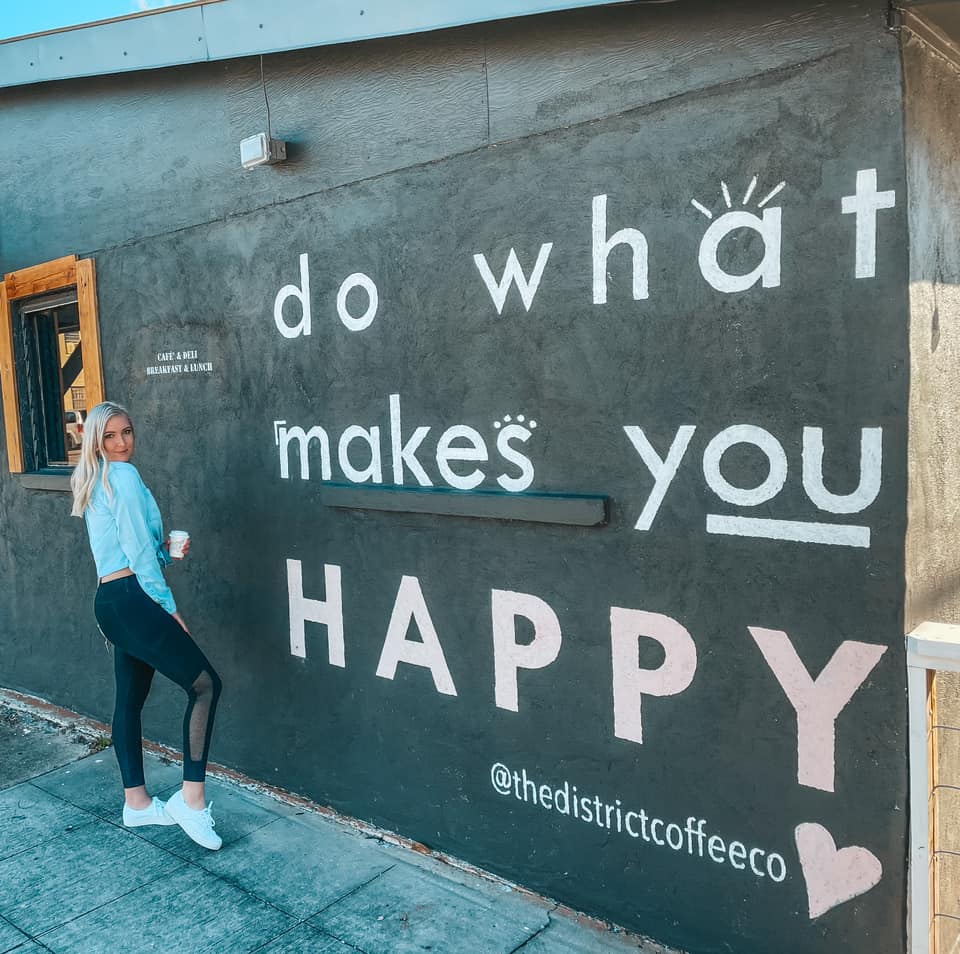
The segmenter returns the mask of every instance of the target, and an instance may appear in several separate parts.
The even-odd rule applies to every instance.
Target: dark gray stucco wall
[[[296,144],[291,165],[240,176],[232,150],[260,124],[258,77],[246,62],[3,93],[4,113],[47,136],[68,182],[62,191],[32,155],[15,178],[0,162],[0,262],[6,271],[76,249],[96,254],[107,393],[132,407],[140,430],[138,462],[169,520],[195,536],[190,562],[170,573],[179,604],[227,683],[214,757],[692,952],[890,954],[903,949],[906,769],[902,634],[907,432],[907,244],[899,50],[878,4],[781,4],[717,13],[712,3],[600,11],[265,60],[276,132]],[[434,485],[448,485],[435,459],[440,432],[458,424],[486,440],[483,490],[519,467],[497,450],[498,435],[524,415],[532,480],[526,492],[609,495],[609,524],[591,528],[326,507],[315,447],[306,481],[294,450],[284,479],[278,428],[324,426],[333,444],[331,478],[350,482],[336,445],[347,427],[379,428],[384,484],[393,484],[390,396],[401,404],[403,440],[429,426],[419,458]],[[90,615],[92,575],[82,528],[61,496],[28,492],[7,476],[0,480],[2,682],[103,717],[111,710],[110,666]],[[729,295],[710,285],[697,261],[705,231],[726,216],[720,182],[760,222],[762,199],[782,217],[781,277]],[[784,488],[753,509],[720,500],[703,461],[716,436],[740,425],[784,448]],[[817,510],[801,478],[805,428],[823,428],[825,487],[847,495],[861,482],[861,431],[883,429],[877,498],[847,517]],[[607,195],[607,230],[640,229],[650,247],[647,296],[634,301],[629,253],[610,253],[607,304],[595,304],[591,206]],[[556,660],[518,670],[516,709],[495,618],[508,593],[526,594],[515,640],[546,645],[553,618],[562,634]],[[897,201],[877,213],[875,274],[855,277],[855,216],[841,214],[862,170]],[[319,602],[337,589],[325,566],[340,568],[345,666],[330,664],[328,627],[309,621],[299,648],[290,589]],[[707,532],[709,515],[827,525],[829,545]],[[473,256],[482,252],[497,279],[512,248],[527,274],[551,244],[528,310],[514,287],[498,315]],[[273,318],[277,292],[300,279],[300,255],[309,258],[312,334],[284,338]],[[660,457],[685,433],[690,443],[649,529],[635,529],[655,483],[637,447],[646,438]],[[380,304],[370,328],[351,332],[336,314],[339,283],[360,271],[376,282]],[[754,228],[730,235],[717,261],[731,273],[746,273],[771,250]],[[723,457],[722,478],[743,489],[765,483],[768,467],[759,450],[741,444]],[[801,733],[786,691],[836,664],[810,708],[838,716]],[[176,697],[161,688],[144,714],[147,734],[176,741]],[[433,668],[383,660],[416,604],[408,640],[431,643]],[[559,811],[557,794],[575,788],[606,824]],[[836,523],[869,530],[869,546],[837,545]],[[208,361],[210,372],[151,374],[147,370]],[[98,167],[89,160],[102,137],[121,149]],[[358,437],[347,461],[362,470],[371,455]],[[366,299],[354,290],[346,303],[358,315]],[[291,297],[283,319],[294,326],[300,313]]]
[[[827,17],[822,3],[774,0],[760,13],[738,3],[717,17],[715,3],[699,0],[674,5],[590,9],[521,21],[265,57],[264,64],[274,134],[289,142],[291,161],[267,175],[245,175],[238,166],[239,140],[266,127],[258,59],[253,58],[116,77],[0,90],[0,105],[9,134],[0,144],[0,269],[6,272],[73,251],[91,251],[225,217],[485,146],[595,118],[836,53],[883,23],[882,3],[837,4]],[[708,32],[689,29],[697,21],[711,23]]]
[[[907,546],[907,629],[927,620],[960,624],[960,559],[957,548],[960,520],[955,498],[960,468],[960,372],[960,216],[960,135],[955,118],[960,114],[960,67],[909,34],[904,44],[908,181],[910,198],[911,366],[909,515]]]

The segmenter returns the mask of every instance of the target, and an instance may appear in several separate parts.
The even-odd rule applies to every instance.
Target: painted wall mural
[[[252,632],[239,673],[254,669],[270,687],[245,694],[244,731],[270,736],[238,756],[248,770],[694,954],[900,954],[903,948],[906,853],[906,774],[902,610],[907,378],[905,200],[895,87],[849,81],[831,62],[777,79],[776,95],[747,88],[573,127],[374,179],[110,254],[101,268],[104,307],[186,314],[142,346],[132,404],[158,410],[176,392],[234,423],[217,439],[237,457],[199,515],[250,572],[234,609],[237,630]],[[485,501],[604,497],[608,519],[593,526],[538,520],[453,516],[446,502],[464,494]],[[223,276],[204,312],[178,287],[167,305],[152,304],[124,278],[172,266],[189,290]],[[216,515],[215,495],[245,500],[245,529]],[[192,373],[155,372],[172,363]]]
[[[431,426],[402,423],[400,393],[389,394],[382,424],[273,423],[280,480],[330,480],[471,491],[492,477],[503,491],[519,493],[535,487],[537,467],[527,446],[539,424],[519,412],[493,422],[487,436],[467,424],[452,424],[430,443]],[[581,791],[568,780],[539,780],[497,761],[490,769],[490,782],[496,793],[606,830],[780,884],[788,878],[788,861],[777,852],[707,831],[708,820],[691,816],[680,823],[657,818],[620,797],[611,802]],[[888,647],[846,639],[819,672],[811,672],[786,632],[750,626],[745,628],[796,714],[797,784],[834,793],[837,723]],[[859,427],[859,475],[854,489],[837,494],[826,487],[824,428],[802,427],[801,484],[817,521],[708,513],[705,532],[809,544],[870,548],[870,526],[819,520],[820,516],[864,514],[882,490],[883,427]],[[614,606],[609,611],[614,736],[642,745],[644,740],[641,710],[657,698],[682,694],[698,675],[696,639],[676,620],[662,614]],[[720,182],[725,211],[718,215],[696,199],[691,204],[712,222],[700,242],[698,264],[703,279],[716,291],[732,294],[782,285],[783,207],[768,205],[787,188],[783,181],[757,203],[763,217],[733,207],[729,186]],[[493,589],[490,594],[495,706],[519,713],[522,672],[551,666],[563,648],[563,637],[556,611],[538,595]],[[717,501],[744,512],[773,502],[787,482],[790,464],[782,443],[767,428],[745,423],[728,426],[709,439],[698,462],[706,486]],[[803,821],[792,833],[812,920],[872,889],[882,878],[882,862],[864,846],[838,847],[829,830],[815,821]],[[401,665],[428,669],[437,692],[456,697],[457,689],[418,576],[403,575],[390,614],[376,676],[392,680]],[[287,559],[291,655],[307,656],[306,623],[325,628],[328,663],[346,667],[341,565],[324,564],[323,598],[304,595],[301,561]],[[633,300],[649,300],[649,238],[632,226],[607,236],[608,195],[592,198],[592,304],[607,304],[610,255],[619,245],[629,248]],[[848,241],[855,247],[855,281],[876,278],[878,211],[896,207],[896,191],[878,192],[876,168],[856,171],[856,191],[837,200],[837,214],[854,216]],[[653,484],[633,529],[649,533],[699,427],[683,424],[664,453],[655,448],[640,425],[621,426]],[[513,289],[528,314],[547,273],[553,242],[542,243],[528,275],[512,246],[499,278],[482,252],[472,258],[498,317]],[[309,252],[299,254],[299,278],[278,290],[272,308],[276,329],[285,339],[310,338],[314,328]],[[348,332],[360,333],[372,328],[381,298],[374,278],[355,271],[337,289],[336,317]],[[739,445],[750,445],[765,458],[767,477],[755,487],[737,486],[722,474],[723,456]],[[753,230],[763,246],[759,264],[747,274],[734,274],[719,263],[723,241],[741,230]],[[638,642],[652,639],[662,650],[662,663],[653,669],[638,664]],[[740,204],[746,207],[759,181],[754,175]],[[518,639],[518,619],[524,620],[533,637]],[[833,436],[836,452],[849,461],[851,451]]]
[[[300,479],[332,480],[337,460],[337,478],[351,482],[402,485],[411,476],[421,488],[439,483],[460,490],[472,490],[484,482],[485,474],[480,466],[461,474],[451,465],[455,462],[490,462],[490,447],[478,429],[462,424],[450,425],[438,438],[434,455],[439,478],[429,476],[417,454],[432,428],[408,425],[407,439],[401,425],[401,394],[389,394],[389,445],[392,468],[385,476],[381,426],[352,423],[342,428],[333,456],[331,430],[319,423],[289,425],[286,420],[273,421],[281,478],[290,478],[293,444],[298,457]],[[691,203],[712,221],[699,246],[698,265],[704,281],[725,295],[746,291],[761,283],[764,289],[781,286],[783,208],[765,206],[787,186],[783,181],[758,203],[763,218],[742,210],[728,211],[718,217],[697,199]],[[767,429],[751,424],[735,424],[711,438],[702,455],[702,473],[708,487],[721,502],[745,509],[765,505],[780,493],[788,477],[788,460],[782,444]],[[883,428],[863,427],[860,433],[860,477],[855,489],[844,494],[829,491],[824,482],[824,428],[804,426],[802,469],[804,491],[815,509],[825,514],[859,514],[875,501],[881,487]],[[706,532],[855,547],[869,547],[870,526],[707,514]],[[607,238],[607,194],[592,199],[592,303],[606,305],[609,257],[617,246],[627,246],[632,254],[631,295],[636,301],[650,299],[648,238],[636,228],[623,228]],[[854,216],[855,279],[875,278],[878,210],[895,208],[897,196],[893,190],[877,191],[877,169],[858,170],[855,194],[842,196],[837,212]],[[634,529],[649,530],[697,430],[697,425],[681,425],[663,457],[638,425],[624,424],[623,430],[655,482]],[[499,279],[482,252],[472,256],[498,316],[514,287],[527,313],[534,304],[554,244],[543,243],[528,277],[512,246]],[[495,481],[508,492],[527,491],[534,482],[535,464],[518,446],[529,442],[538,423],[518,413],[493,422],[496,455],[518,472],[498,474]],[[309,253],[299,254],[299,282],[285,285],[276,293],[272,314],[277,331],[287,340],[313,335]],[[379,309],[379,290],[372,277],[357,271],[340,282],[336,297],[336,317],[349,332],[369,330]],[[765,456],[769,470],[766,479],[754,488],[735,487],[721,473],[723,455],[738,444],[750,444]],[[752,230],[762,243],[762,261],[744,275],[731,273],[718,263],[722,241],[742,230]],[[350,292],[357,290],[363,295],[363,314],[353,315],[348,307]],[[740,204],[748,204],[759,180],[754,176]],[[723,203],[732,208],[730,188],[721,181]],[[314,446],[319,454],[319,474],[310,468]],[[286,318],[284,308],[296,313]]]

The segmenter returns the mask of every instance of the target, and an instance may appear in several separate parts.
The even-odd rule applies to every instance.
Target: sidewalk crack
[[[323,913],[333,906],[350,897],[378,879],[383,875],[392,870],[398,865],[392,864],[361,884],[358,885],[340,897],[331,902],[310,915],[311,918]]]
[[[314,927],[313,925],[308,925],[309,928],[324,936],[335,940],[339,943],[356,951],[360,954],[370,954],[366,950],[354,944],[350,941],[322,929]]]
[[[551,914],[558,908],[555,904],[551,909],[547,911],[546,918],[546,922],[536,931],[528,937],[520,944],[511,950],[508,954],[516,954],[524,948],[528,944],[543,933],[546,929],[550,927],[552,923]]]
[[[155,877],[134,886],[128,890],[88,909],[79,914],[46,929],[35,936],[31,936],[32,940],[49,950],[42,942],[42,938],[69,924],[125,898],[143,888],[162,880],[181,868],[174,868],[172,872],[168,870],[163,872]]]

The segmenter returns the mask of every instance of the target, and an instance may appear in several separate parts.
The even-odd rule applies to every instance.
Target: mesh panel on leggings
[[[210,741],[214,713],[221,686],[219,678],[213,673],[205,669],[196,678],[188,691],[189,700],[185,718],[185,762],[198,763],[205,768]]]

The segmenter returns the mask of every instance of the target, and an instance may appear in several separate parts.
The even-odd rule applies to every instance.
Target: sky
[[[168,6],[173,6],[185,0],[0,0],[0,40],[32,33],[56,29]]]

